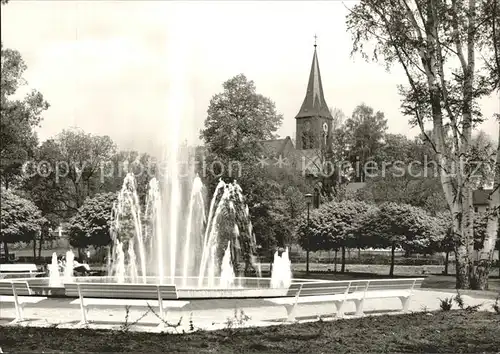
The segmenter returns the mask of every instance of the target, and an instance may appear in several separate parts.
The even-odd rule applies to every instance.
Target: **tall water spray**
[[[233,285],[235,277],[233,266],[231,263],[231,256],[230,241],[228,241],[228,245],[224,254],[222,261],[221,267],[220,286],[224,288],[229,288]]]
[[[190,92],[189,61],[195,56],[190,53],[189,40],[176,34],[183,32],[186,23],[178,11],[171,11],[172,18],[166,21],[170,27],[169,32],[170,55],[166,66],[169,85],[166,99],[165,125],[163,129],[158,129],[165,144],[160,174],[150,180],[145,200],[140,200],[134,176],[128,173],[113,209],[113,221],[111,229],[112,247],[109,253],[108,274],[115,277],[118,282],[139,282],[172,283],[186,287],[234,286],[234,278],[252,270],[260,274],[254,262],[256,253],[256,242],[251,225],[249,212],[240,187],[237,183],[226,183],[221,180],[216,187],[206,212],[207,202],[202,181],[195,173],[194,154],[183,141],[197,133],[199,129],[193,118]],[[216,281],[216,277],[223,277],[224,281]]]
[[[231,183],[219,182],[212,197],[207,218],[205,210],[204,187],[199,177],[195,177],[192,184],[182,182],[176,194],[183,197],[177,207],[175,233],[171,230],[172,212],[171,198],[164,198],[164,193],[170,193],[160,186],[160,181],[152,178],[143,208],[140,203],[135,180],[133,174],[128,174],[113,209],[113,219],[111,231],[113,244],[108,265],[108,274],[115,277],[118,282],[145,282],[173,283],[187,287],[230,287],[235,285],[235,269],[240,269],[242,264],[253,267],[256,246],[248,211],[239,185],[235,182]],[[172,249],[177,250],[172,258]],[[215,281],[220,276],[223,280]]]
[[[49,270],[49,286],[53,287],[57,287],[61,285],[61,280],[58,261],[56,252],[53,252],[51,262],[52,263],[48,266]]]
[[[289,259],[288,249],[287,247],[280,257],[277,250],[274,255],[273,267],[271,277],[271,288],[287,288],[290,286],[292,278],[291,267],[291,263]]]
[[[64,269],[63,276],[64,274],[64,282],[68,282],[68,283],[73,281],[74,260],[74,254],[72,250],[68,250],[66,253]]]

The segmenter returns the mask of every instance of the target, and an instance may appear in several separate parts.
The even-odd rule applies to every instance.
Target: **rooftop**
[[[333,119],[325,99],[322,84],[317,53],[315,44],[314,54],[305,98],[299,112],[295,118],[317,117],[321,117],[329,119]]]

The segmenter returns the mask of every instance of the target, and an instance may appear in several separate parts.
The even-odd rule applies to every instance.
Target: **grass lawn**
[[[4,352],[141,352],[147,353],[158,352],[168,353],[183,352],[210,353],[247,353],[251,352],[272,353],[302,353],[403,352],[462,352],[477,353],[498,352],[500,345],[500,315],[488,312],[469,313],[465,311],[451,311],[449,312],[417,313],[406,315],[393,315],[375,316],[326,322],[319,322],[258,328],[238,329],[227,329],[211,332],[197,332],[183,335],[136,332],[125,332],[105,330],[5,327],[0,330],[0,346]]]

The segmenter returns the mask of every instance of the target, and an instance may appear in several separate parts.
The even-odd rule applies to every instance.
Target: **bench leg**
[[[77,283],[77,286],[80,303],[81,313],[81,320],[79,324],[80,325],[88,325],[87,316],[88,307],[85,305],[84,298],[83,294],[80,287],[80,284]]]
[[[354,299],[354,302],[356,307],[356,311],[355,315],[358,316],[363,316],[364,314],[363,310],[364,306],[364,299]]]
[[[400,296],[399,298],[402,304],[402,311],[404,312],[408,312],[409,308],[410,301],[411,297],[409,296]]]
[[[16,317],[15,321],[18,322],[23,320],[23,316],[24,308],[23,310],[24,304],[22,303],[17,303],[16,310]]]
[[[14,303],[16,312],[16,316],[14,320],[9,323],[14,324],[23,321],[23,312],[24,306],[25,304],[20,301],[19,300],[17,296],[15,296],[14,299],[15,300]]]
[[[88,307],[81,303],[80,305],[81,309],[81,320],[79,323],[80,326],[88,325],[89,324],[87,318]]]
[[[16,301],[15,300],[15,305],[16,315],[15,319],[10,322],[10,324],[16,324],[22,321],[23,321],[23,304]]]
[[[296,304],[290,305],[288,304],[284,305],[284,306],[287,312],[287,322],[295,322],[296,320],[295,316],[296,308],[297,307]]]
[[[343,318],[344,316],[344,305],[345,301],[343,300],[341,301],[334,301],[334,303],[337,309],[336,317],[339,318]]]

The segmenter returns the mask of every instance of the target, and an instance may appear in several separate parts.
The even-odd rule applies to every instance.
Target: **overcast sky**
[[[330,107],[338,107],[349,115],[356,105],[363,102],[386,114],[391,132],[414,135],[416,130],[409,131],[408,119],[400,114],[397,84],[407,82],[401,72],[387,73],[381,65],[365,63],[361,58],[350,58],[351,40],[345,25],[346,9],[341,1],[218,2],[130,1],[39,1],[13,0],[2,8],[2,41],[4,46],[19,50],[29,68],[25,75],[30,87],[41,91],[52,107],[45,112],[39,136],[43,140],[71,126],[77,126],[90,133],[110,135],[120,147],[150,151],[168,136],[173,117],[181,121],[186,135],[196,142],[211,97],[222,90],[222,82],[242,72],[255,82],[258,92],[270,97],[284,116],[284,123],[278,134],[294,136],[296,115],[304,98],[313,52],[314,34],[318,35],[318,54],[326,101]],[[489,117],[500,110],[497,96],[482,101],[483,113]],[[496,138],[497,126],[491,118],[480,127]]]

